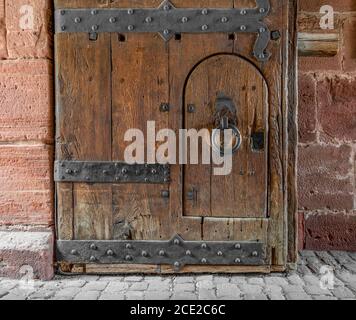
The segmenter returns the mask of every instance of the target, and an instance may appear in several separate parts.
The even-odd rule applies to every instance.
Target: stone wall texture
[[[304,57],[299,57],[299,161],[298,168],[299,190],[300,248],[320,250],[356,250],[356,197],[355,193],[356,129],[356,0],[300,0],[299,28],[302,32],[305,27],[308,31],[323,32],[331,32],[321,30],[318,24],[314,25],[314,30],[304,21],[320,21],[309,17],[317,16],[322,5],[331,5],[335,11],[335,31],[341,35],[340,51],[337,56],[324,58]]]
[[[327,249],[356,250],[356,201],[355,197],[356,107],[356,0],[300,0],[300,30],[323,32],[317,23],[311,26],[311,21],[318,21],[320,6],[327,4],[332,5],[336,12],[335,31],[341,34],[341,48],[338,56],[326,58],[301,57],[299,61],[300,72],[299,81],[299,175],[299,222],[300,248],[313,249]],[[53,73],[53,38],[51,33],[53,9],[52,0],[0,0],[0,229],[22,232],[52,232],[54,223],[54,204],[52,174],[54,132]],[[5,264],[8,252],[2,254],[0,249],[0,268],[15,270],[14,266]],[[38,254],[37,264],[48,264],[49,254]],[[38,277],[49,278],[48,268],[38,268]],[[24,263],[29,252],[19,253],[18,260]],[[34,19],[29,18],[32,9]]]

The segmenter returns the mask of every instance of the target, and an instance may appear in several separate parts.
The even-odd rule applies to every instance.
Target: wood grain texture
[[[340,45],[340,38],[339,33],[327,33],[329,34],[321,33],[303,33],[298,33],[298,50],[299,56],[306,56],[327,57],[331,57],[337,55],[339,51]]]

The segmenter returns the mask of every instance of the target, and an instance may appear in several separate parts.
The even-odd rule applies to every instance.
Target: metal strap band
[[[265,52],[270,39],[270,32],[263,20],[270,12],[270,5],[269,0],[256,0],[257,7],[249,9],[241,9],[231,8],[227,9],[215,8],[204,9],[196,8],[175,8],[169,0],[165,0],[158,8],[120,9],[60,9],[55,11],[55,33],[75,33],[79,32],[92,34],[97,33],[109,32],[113,33],[138,32],[157,32],[167,41],[171,39],[174,34],[179,33],[214,33],[218,32],[229,33],[241,32],[246,33],[257,33],[258,35],[253,54],[260,61],[266,61],[271,57],[269,53]]]
[[[153,184],[166,183],[170,182],[170,165],[150,164],[137,164],[131,165],[121,162],[100,162],[78,161],[56,161],[54,171],[54,180],[57,182],[76,182],[99,183],[149,183]]]
[[[218,242],[184,241],[178,234],[169,241],[63,241],[61,240],[57,241],[57,260],[61,261],[76,264],[86,263],[91,264],[147,264],[172,265],[177,271],[185,265],[262,265],[266,264],[265,244],[258,242]]]

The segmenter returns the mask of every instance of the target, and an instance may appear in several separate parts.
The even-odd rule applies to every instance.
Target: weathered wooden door
[[[295,149],[296,145],[295,54],[295,1],[269,0],[170,0],[135,0],[55,0],[56,118],[56,160],[55,164],[57,233],[57,260],[62,271],[105,272],[266,272],[285,269],[288,264],[295,261]],[[192,149],[185,148],[186,161],[182,161],[181,148],[168,158],[177,160],[164,163],[158,162],[158,155],[165,146],[180,142],[181,132],[199,132],[206,129],[211,151],[208,163],[203,162],[202,140],[199,140],[198,162],[190,162]],[[222,175],[215,174],[214,151],[221,157],[225,155],[215,129],[232,131],[231,171]],[[125,156],[136,141],[134,155],[144,151],[144,161],[129,164]],[[132,129],[140,130],[145,138],[141,141],[132,139]]]

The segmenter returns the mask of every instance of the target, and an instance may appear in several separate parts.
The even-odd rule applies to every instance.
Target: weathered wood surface
[[[295,109],[295,78],[292,49],[296,41],[295,30],[287,25],[296,19],[292,7],[296,1],[271,0],[272,12],[266,21],[282,33],[281,39],[271,42],[268,49],[273,53],[268,63],[257,63],[251,56],[255,35],[239,34],[180,35],[166,43],[156,34],[99,34],[97,41],[90,41],[87,34],[57,34],[56,42],[57,159],[122,161],[126,144],[122,138],[127,129],[138,128],[145,132],[147,120],[156,120],[156,131],[167,126],[176,132],[187,124],[185,112],[189,98],[195,95],[199,104],[212,102],[212,91],[226,84],[230,95],[242,96],[241,105],[248,105],[242,114],[242,130],[246,149],[249,131],[263,129],[267,134],[266,153],[252,155],[245,149],[236,158],[246,166],[256,166],[258,174],[249,180],[238,175],[222,179],[213,177],[214,183],[207,185],[206,201],[193,210],[184,202],[190,179],[195,178],[203,183],[208,176],[193,167],[188,176],[182,165],[172,165],[171,172],[172,181],[171,185],[57,184],[57,229],[59,239],[87,239],[168,240],[177,232],[186,240],[257,240],[268,244],[268,258],[279,271],[287,264],[287,252],[294,252],[295,226],[295,195],[285,192],[295,193]],[[161,0],[135,1],[131,0],[56,0],[56,7],[157,7]],[[175,7],[255,7],[255,0],[174,0]],[[202,72],[195,82],[193,90],[184,97],[186,78],[196,66],[207,58],[223,53],[232,59],[217,61],[207,67],[209,89]],[[181,272],[270,272],[270,266],[246,267],[187,266]],[[114,272],[172,273],[170,266],[155,266],[123,265],[103,267]],[[171,111],[163,114],[158,108],[165,101],[171,105]],[[84,272],[95,272],[97,266],[88,265],[75,269]],[[171,192],[168,200],[160,197],[163,190]],[[296,255],[290,254],[289,259],[293,262]],[[249,70],[257,67],[261,73]],[[252,81],[258,83],[253,91]],[[232,55],[243,56],[247,61],[241,59]],[[292,134],[288,145],[289,129]]]
[[[303,32],[298,34],[298,52],[300,56],[311,56],[328,57],[337,55],[339,51],[340,38],[339,33],[307,33]]]

